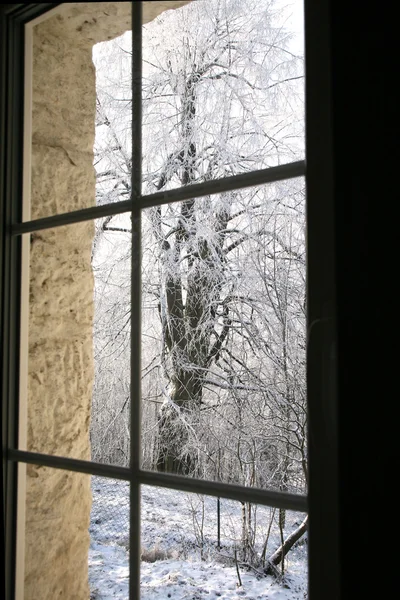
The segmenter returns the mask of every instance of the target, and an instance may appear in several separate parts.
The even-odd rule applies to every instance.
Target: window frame
[[[127,201],[110,206],[96,207],[22,223],[23,174],[25,25],[61,4],[3,4],[1,16],[1,111],[0,132],[3,143],[0,149],[1,178],[0,183],[2,224],[0,235],[2,291],[1,300],[1,338],[3,346],[2,369],[3,516],[5,539],[6,600],[15,599],[17,510],[16,506],[18,466],[30,463],[131,481],[130,529],[135,542],[130,546],[130,598],[139,597],[140,541],[140,484],[155,485],[183,491],[200,493],[301,511],[309,513],[309,597],[313,600],[338,598],[340,585],[338,523],[336,356],[334,212],[331,119],[329,1],[305,0],[306,108],[306,128],[307,170],[304,161],[206,183],[140,197],[140,159],[132,162],[138,166],[132,176],[133,197],[139,199],[140,205]],[[309,469],[309,488],[307,497],[220,483],[189,479],[176,475],[142,471],[138,462],[140,447],[139,422],[140,402],[131,402],[132,466],[126,468],[18,450],[18,407],[21,280],[21,234],[131,210],[140,235],[140,214],[143,209],[156,204],[180,201],[187,198],[305,175],[307,192],[307,280],[308,294],[307,374]],[[139,392],[140,326],[132,329],[131,377]],[[132,2],[132,39],[141,40],[141,2]],[[133,82],[141,79],[141,42],[133,47]],[[141,88],[137,86],[133,98],[133,124],[141,122]],[[133,127],[133,158],[141,156],[141,127]],[[132,292],[132,309],[136,322],[140,324],[140,299]],[[132,265],[132,290],[139,289],[140,271]],[[134,244],[141,238],[133,235]],[[132,385],[131,399],[136,395]]]

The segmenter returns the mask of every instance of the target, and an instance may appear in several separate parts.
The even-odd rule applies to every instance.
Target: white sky
[[[275,0],[276,6],[279,7],[286,8],[288,16],[286,24],[288,29],[292,31],[295,35],[290,45],[292,53],[300,54],[304,54],[304,0]],[[102,44],[96,44],[93,49],[95,57],[99,50]]]
[[[291,0],[287,1],[283,0],[277,0],[277,6],[287,7],[287,11],[289,15],[287,23],[286,22],[287,28],[295,33],[295,36],[290,45],[291,47],[291,51],[296,54],[304,54],[304,4],[303,0]]]

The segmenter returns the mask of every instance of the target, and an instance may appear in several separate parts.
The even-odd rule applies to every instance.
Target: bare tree
[[[305,387],[305,297],[304,188],[302,180],[293,181],[195,199],[147,210],[143,215],[143,430],[143,459],[148,468],[283,490],[306,490],[307,470]],[[298,158],[302,153],[302,59],[288,50],[289,35],[279,23],[272,1],[212,0],[190,5],[145,27],[143,109],[143,191],[160,191],[253,170]],[[115,461],[129,434],[125,419],[128,344],[130,327],[129,282],[114,265],[130,257],[124,234],[130,230],[129,218],[105,218],[98,224],[93,257],[104,292],[96,314],[99,356],[95,396],[100,411],[112,371],[114,380],[122,382],[110,410],[103,411],[116,446],[109,460]],[[130,196],[131,158],[129,148],[130,88],[120,81],[125,60],[129,65],[129,45],[120,40],[113,43],[121,66],[119,81],[111,81],[99,90],[97,147],[98,203],[110,202]],[[243,545],[252,553],[252,506],[243,505]],[[117,245],[110,275],[102,265],[104,238],[110,235]],[[95,418],[92,433],[95,452],[104,448]],[[280,513],[282,528],[286,516]]]

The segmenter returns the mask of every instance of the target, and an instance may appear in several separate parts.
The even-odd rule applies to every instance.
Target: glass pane
[[[131,214],[125,214],[120,216],[106,219],[102,221],[99,243],[94,256],[94,277],[95,281],[93,342],[94,346],[94,361],[95,369],[91,416],[91,458],[97,462],[126,466],[130,465],[130,336],[131,328],[130,313],[131,291]]]
[[[91,600],[104,600],[110,598],[117,598],[124,600],[129,599],[129,523],[130,519],[129,514],[130,503],[129,498],[129,482],[98,477],[92,477],[92,492],[93,500],[91,513],[90,530],[91,544],[89,554],[89,578],[91,593]]]
[[[165,13],[144,28],[143,41],[143,190],[146,194],[260,169],[304,158],[304,60],[303,37],[303,1],[299,0],[286,5],[265,0],[227,0],[207,0],[202,2],[191,2],[178,10]]]
[[[152,600],[156,598],[171,598],[178,600],[193,598],[221,598],[233,600],[242,597],[250,599],[275,597],[287,600],[296,600],[307,597],[307,522],[304,514],[211,497],[145,486],[142,490],[142,531],[141,600]],[[283,544],[286,551],[283,562],[281,548]]]
[[[131,194],[132,158],[132,64],[131,60],[132,34],[129,26],[124,34],[114,39],[96,44],[93,49],[93,59],[96,70],[96,134],[94,152],[94,161],[96,172],[96,204],[101,205],[129,199]],[[179,12],[179,7],[187,2],[171,1],[166,3],[156,2],[143,2],[143,23],[151,27],[154,20],[167,9],[175,9]],[[151,131],[147,128],[147,134],[155,136],[158,126],[154,123]],[[145,38],[143,42],[145,50],[150,45]],[[110,15],[109,20],[120,18],[116,16]],[[175,10],[167,10],[167,14],[175,13]]]
[[[129,564],[129,488],[128,483],[35,465],[23,465],[20,469],[20,494],[25,496],[24,509],[25,531],[18,554],[21,561],[19,572],[24,572],[25,577],[18,578],[18,585],[24,586],[24,593],[19,596],[29,600],[39,599],[48,600],[56,598],[77,599],[89,598],[99,600],[111,597],[128,598]]]
[[[112,193],[111,188],[99,175],[105,169],[98,152],[100,141],[106,136],[107,128],[102,120],[101,106],[96,101],[96,80],[98,76],[92,56],[96,44],[120,36],[131,29],[131,2],[121,2],[107,10],[102,10],[99,3],[63,3],[32,28],[32,41],[28,35],[28,43],[32,43],[32,60],[27,99],[25,161],[26,200],[23,220],[35,219],[89,207],[104,201],[104,196]],[[113,202],[126,199],[123,188],[113,192]],[[120,160],[122,156],[116,149],[115,141],[110,149]],[[96,177],[102,181],[103,187],[96,186]],[[130,145],[129,133],[125,134],[125,142]]]
[[[31,234],[26,262],[29,266],[29,303],[24,308],[28,316],[27,355],[27,450],[125,466],[129,464],[130,431],[129,427],[130,393],[130,261],[131,227],[130,213],[107,218],[40,231]]]
[[[271,185],[182,202],[148,210],[143,213],[142,380],[142,443],[144,468],[251,486],[294,492],[305,493],[307,468],[306,413],[306,292],[304,179],[300,178]]]

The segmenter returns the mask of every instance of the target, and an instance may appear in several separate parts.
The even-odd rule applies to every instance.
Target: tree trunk
[[[224,328],[222,334],[216,335],[216,343],[211,345],[212,335],[218,325],[217,309],[224,272],[224,261],[222,257],[223,235],[218,236],[219,230],[225,231],[229,215],[226,209],[215,223],[217,241],[211,242],[199,235],[195,207],[195,200],[189,199],[182,202],[177,226],[166,233],[162,233],[160,209],[156,215],[155,228],[159,238],[161,263],[166,266],[164,278],[165,287],[164,316],[160,313],[163,331],[164,353],[170,360],[168,372],[170,401],[163,406],[160,413],[159,430],[159,449],[157,463],[157,470],[170,473],[199,475],[197,454],[188,448],[189,426],[184,419],[194,414],[202,402],[204,377],[211,362],[215,360],[229,329],[227,308],[224,313]],[[188,76],[182,98],[182,148],[179,154],[180,183],[185,186],[196,182],[195,168],[197,156],[194,132],[196,112],[196,86],[200,76],[195,72]],[[187,254],[187,281],[184,282],[182,271],[182,251]],[[162,175],[157,188],[161,190],[167,178]]]
[[[299,527],[293,532],[289,535],[283,543],[269,558],[266,566],[264,571],[268,574],[275,574],[275,567],[283,560],[286,555],[298,540],[304,535],[307,530],[308,524],[308,514]]]

